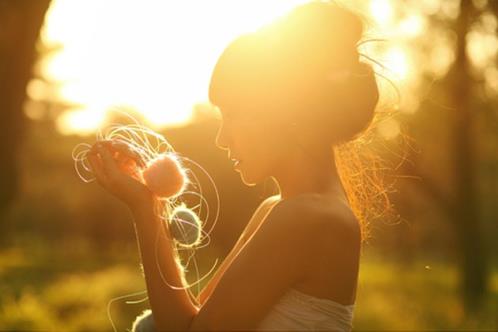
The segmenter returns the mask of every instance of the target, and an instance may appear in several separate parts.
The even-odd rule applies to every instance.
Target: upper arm
[[[267,219],[255,234],[246,244],[224,274],[212,294],[194,318],[190,327],[191,330],[217,330],[254,329],[271,307],[286,290],[303,277],[307,268],[307,233],[302,221],[297,219],[289,208],[283,204],[275,207],[268,216]]]
[[[214,275],[200,293],[198,297],[198,300],[202,305],[211,294],[213,289],[215,288],[219,281],[219,280],[226,270],[231,263],[235,258],[239,252],[245,241],[246,237],[250,234],[252,229],[259,223],[264,216],[260,215],[263,213],[267,214],[269,207],[280,197],[276,195],[265,199],[256,210],[240,236],[239,238]]]

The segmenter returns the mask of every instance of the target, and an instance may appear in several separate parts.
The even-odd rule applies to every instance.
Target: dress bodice
[[[354,304],[350,305],[345,305],[328,299],[318,298],[301,292],[291,287],[279,300],[261,322],[257,329],[258,331],[271,330],[276,331],[280,330],[293,331],[351,331],[354,307]]]

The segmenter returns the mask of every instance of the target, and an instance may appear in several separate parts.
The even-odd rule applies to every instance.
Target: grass
[[[107,305],[112,298],[145,289],[135,245],[106,251],[90,247],[84,242],[71,241],[72,245],[39,243],[32,243],[28,246],[9,248],[0,250],[0,330],[108,331],[112,329],[107,314]],[[476,317],[466,317],[459,301],[457,289],[458,280],[456,268],[447,262],[420,258],[409,264],[400,264],[379,255],[371,254],[362,258],[353,326],[355,331],[394,330],[498,330],[498,271],[494,268],[491,280],[491,291],[484,307]],[[134,318],[147,307],[147,303],[129,304],[117,300],[111,307],[111,315],[119,331],[129,329]]]
[[[65,246],[63,251],[53,245],[34,244],[24,248],[10,248],[0,252],[0,295],[0,330],[17,331],[35,330],[72,331],[108,331],[112,329],[107,313],[107,305],[112,298],[139,291],[145,290],[145,286],[138,263],[138,257],[131,252],[137,246],[102,252],[81,243],[73,246],[73,251]],[[146,304],[128,305],[120,301],[111,306],[111,316],[120,331],[129,328],[135,316],[146,308]],[[133,297],[134,301],[141,297]]]

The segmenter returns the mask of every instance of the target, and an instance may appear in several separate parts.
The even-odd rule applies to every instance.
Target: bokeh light
[[[115,106],[123,106],[142,115],[149,126],[157,129],[167,126],[181,126],[190,123],[196,105],[206,105],[210,74],[217,58],[229,41],[240,34],[252,30],[284,13],[305,0],[246,1],[238,0],[219,0],[195,3],[146,0],[117,0],[99,1],[53,0],[41,33],[41,41],[48,49],[55,47],[60,49],[43,54],[37,66],[42,80],[35,78],[28,87],[28,96],[33,100],[49,99],[63,104],[65,109],[56,119],[57,127],[62,134],[89,134],[105,121],[107,112]],[[374,21],[374,35],[390,39],[386,46],[368,52],[388,68],[376,67],[377,72],[381,72],[395,82],[405,82],[412,78],[410,55],[403,42],[421,35],[427,27],[422,11],[417,11],[399,17],[391,0],[371,0],[355,7],[354,1],[344,3],[359,11],[364,10]],[[40,118],[36,114],[36,104],[27,104],[26,113],[30,118]]]
[[[46,23],[41,33],[41,41],[47,45],[62,45],[62,50],[45,55],[39,65],[42,76],[47,80],[58,84],[56,95],[62,102],[77,105],[61,115],[57,120],[58,128],[64,133],[87,133],[104,121],[106,110],[115,105],[124,105],[141,113],[150,124],[155,127],[181,125],[191,120],[193,105],[207,101],[207,88],[212,68],[223,47],[236,35],[256,28],[303,1],[290,0],[284,1],[226,1],[192,2],[140,0],[112,0],[100,1],[54,0],[46,16]],[[30,95],[36,96],[40,90],[35,87]]]

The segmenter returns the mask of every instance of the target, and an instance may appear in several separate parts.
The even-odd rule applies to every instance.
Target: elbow
[[[197,309],[197,313],[193,316],[188,327],[188,331],[220,331],[219,320],[213,319],[213,315],[210,315],[205,312],[203,312],[199,309]]]
[[[151,310],[145,310],[142,314],[138,316],[133,323],[132,327],[131,332],[145,332],[168,331],[212,331],[203,325],[198,323],[197,319],[195,314],[187,324],[178,322],[178,324],[173,324],[172,319],[163,319],[159,317],[154,316]],[[188,324],[187,328],[184,327]]]
[[[152,332],[157,330],[151,310],[145,310],[141,315],[137,316],[132,326],[132,332]]]
[[[211,324],[197,314],[199,313],[199,308],[195,307],[194,311],[189,318],[184,318],[180,320],[170,316],[158,315],[154,315],[150,309],[146,310],[135,319],[132,326],[131,332],[145,332],[168,331],[217,331],[213,329]]]
[[[190,322],[189,326],[187,331],[215,331],[207,324],[198,319],[198,315],[194,316]]]

